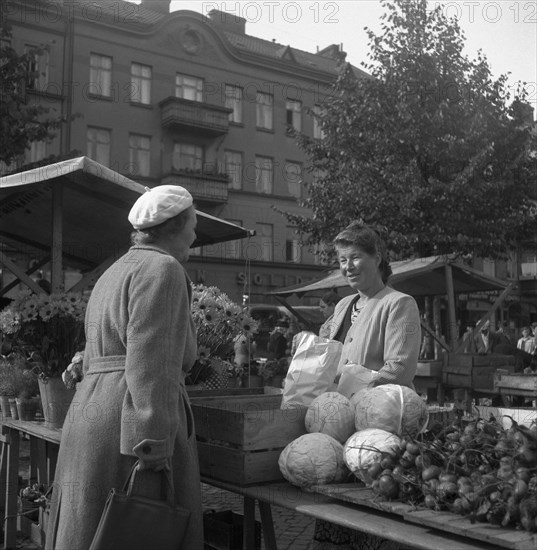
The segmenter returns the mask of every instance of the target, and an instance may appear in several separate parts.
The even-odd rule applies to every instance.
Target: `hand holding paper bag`
[[[341,371],[337,391],[348,398],[362,389],[372,386],[378,377],[378,372],[366,368],[361,365],[353,363],[347,363]]]

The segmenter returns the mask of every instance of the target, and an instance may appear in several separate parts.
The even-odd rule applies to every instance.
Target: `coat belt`
[[[89,359],[89,367],[86,375],[118,371],[125,370],[126,356],[124,355],[114,355],[116,356],[96,357]]]

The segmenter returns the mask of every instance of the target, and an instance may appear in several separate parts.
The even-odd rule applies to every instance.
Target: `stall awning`
[[[450,265],[452,270],[454,291],[456,294],[491,290],[504,290],[507,286],[506,282],[459,263],[446,256],[432,256],[423,258],[395,262],[391,264],[393,274],[388,284],[398,290],[414,296],[429,296],[446,294],[446,284],[445,267]],[[289,296],[294,294],[301,296],[306,293],[322,292],[332,288],[349,288],[339,270],[334,270],[321,279],[298,285],[295,285],[274,290],[270,294],[278,296]]]
[[[132,228],[127,219],[128,212],[138,196],[146,191],[144,186],[86,157],[79,157],[0,178],[0,240],[18,249],[30,253],[49,249],[52,241],[52,190],[55,182],[60,182],[62,190],[61,208],[63,219],[63,250],[65,263],[82,269],[93,267],[109,255],[128,246]],[[249,230],[202,212],[198,211],[197,239],[193,247],[244,238],[252,234]]]
[[[87,275],[71,290],[81,290],[92,285],[102,271],[129,248],[131,228],[127,218],[129,210],[139,195],[145,192],[144,186],[86,157],[79,157],[0,178],[0,242],[25,255],[44,258],[41,263],[51,262],[52,290],[61,288],[63,265],[82,270]],[[195,247],[248,237],[255,232],[197,210],[198,220]],[[9,259],[5,252],[0,251],[0,262],[37,293],[41,290],[31,278]],[[7,291],[5,287],[0,290],[0,296]]]

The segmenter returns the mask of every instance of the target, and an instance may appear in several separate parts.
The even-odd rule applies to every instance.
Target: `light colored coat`
[[[184,385],[184,371],[189,369],[195,360],[197,351],[195,329],[190,310],[191,288],[184,268],[163,250],[151,245],[133,247],[104,273],[96,284],[89,301],[86,317],[86,345],[84,361],[84,380],[79,384],[63,427],[52,500],[50,521],[46,539],[46,548],[58,550],[88,550],[109,492],[112,488],[121,489],[130,469],[138,457],[154,458],[172,457],[172,469],[177,504],[192,510],[184,547],[194,549],[203,547],[200,480],[192,413]],[[149,497],[160,493],[160,474],[141,471],[137,488]]]
[[[380,373],[375,382],[376,385],[392,383],[412,387],[412,381],[416,372],[421,340],[421,332],[419,311],[414,298],[388,287],[386,287],[368,300],[345,337],[338,372],[342,370],[346,363],[355,363]],[[330,325],[330,338],[334,337],[343,323],[347,310],[356,294],[342,298],[336,306]]]

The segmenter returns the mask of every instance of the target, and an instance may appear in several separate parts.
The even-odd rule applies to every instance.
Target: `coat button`
[[[151,452],[151,446],[147,445],[144,445],[142,448],[142,452],[145,454],[150,454]]]

